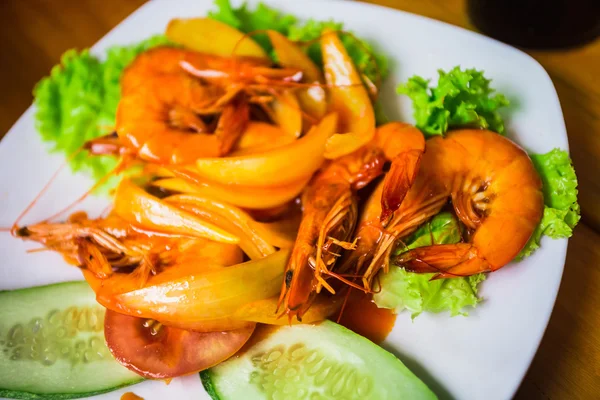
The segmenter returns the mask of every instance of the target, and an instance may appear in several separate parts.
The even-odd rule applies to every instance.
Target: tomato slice
[[[227,359],[237,352],[248,340],[254,330],[254,325],[234,331],[201,333],[161,325],[154,321],[120,314],[107,309],[105,317],[105,338],[108,346],[115,359],[129,369],[146,378],[157,379],[171,378],[200,371],[211,367]]]
[[[218,331],[236,331],[245,328],[249,328],[255,325],[255,322],[244,321],[231,318],[219,318],[221,319],[193,321],[161,321],[164,325],[185,330],[208,333]]]

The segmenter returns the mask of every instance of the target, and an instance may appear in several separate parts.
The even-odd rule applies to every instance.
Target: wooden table
[[[544,339],[516,398],[523,399],[591,399],[600,397],[600,178],[600,77],[600,40],[585,47],[568,51],[530,52],[550,73],[560,98],[568,129],[572,154],[580,182],[580,200],[583,218],[570,243],[564,276],[557,302]],[[0,55],[0,137],[4,134],[31,102],[31,90],[34,84],[49,71],[66,49],[89,47],[145,1],[143,0],[1,0],[0,5],[0,41],[2,48]],[[465,10],[464,0],[367,0],[371,2],[397,8],[471,29]]]

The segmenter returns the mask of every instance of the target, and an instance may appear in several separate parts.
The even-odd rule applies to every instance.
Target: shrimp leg
[[[342,248],[352,247],[347,241],[353,233],[357,217],[357,201],[354,193],[381,174],[385,159],[383,153],[377,148],[367,146],[331,162],[319,173],[315,176],[303,194],[302,201],[304,207],[303,216],[296,241],[287,267],[279,302],[285,306],[284,313],[287,313],[290,319],[295,316],[300,320],[309,307],[314,296],[323,287],[334,293],[333,287],[325,281],[328,276],[339,277],[332,270]]]

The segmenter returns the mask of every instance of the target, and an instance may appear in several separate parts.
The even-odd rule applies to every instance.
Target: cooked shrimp
[[[297,81],[301,80],[301,72],[297,69],[275,69],[269,67],[269,62],[264,59],[248,57],[225,57],[172,47],[160,47],[141,53],[127,69],[121,80],[122,90],[124,94],[136,89],[147,85],[149,77],[160,75],[169,75],[187,71],[204,79],[221,83],[221,90],[233,84],[239,84],[258,83],[272,80]]]
[[[295,315],[300,320],[309,307],[312,299],[324,286],[333,293],[333,288],[324,280],[324,275],[332,275],[331,269],[342,247],[351,248],[351,244],[346,242],[353,232],[357,216],[357,200],[354,192],[363,187],[381,173],[385,159],[381,151],[373,147],[364,147],[356,152],[340,158],[328,164],[309,184],[302,196],[303,215],[294,247],[286,268],[285,277],[278,304],[283,304],[290,319]]]
[[[390,169],[383,181],[379,183],[365,203],[354,240],[356,247],[354,251],[347,253],[338,268],[340,274],[360,275],[364,272],[363,285],[366,291],[370,289],[372,267],[363,272],[375,260],[384,259],[391,249],[393,242],[401,235],[406,235],[418,225],[415,218],[417,213],[413,206],[420,207],[432,193],[423,180],[417,185],[417,178],[425,145],[424,137],[416,127],[404,123],[394,122],[383,125],[376,130],[373,143],[384,151],[386,158],[392,162]],[[428,217],[432,211],[438,208],[428,209]],[[412,190],[413,184],[418,186]]]
[[[427,150],[426,150],[418,175],[401,204],[384,226],[380,219],[385,181],[380,182],[366,202],[354,240],[357,244],[355,251],[350,252],[346,255],[339,268],[339,274],[351,274],[362,277],[362,283],[365,291],[371,290],[372,282],[378,271],[382,268],[387,272],[389,265],[389,257],[395,243],[410,234],[421,224],[431,217],[438,213],[447,201],[447,196],[434,180],[428,179],[429,160]]]
[[[163,47],[144,52],[126,69],[122,81],[122,97],[116,113],[116,130],[118,141],[101,138],[88,143],[86,147],[94,153],[104,152],[114,154],[131,153],[142,160],[165,164],[189,164],[202,157],[218,157],[228,153],[244,131],[249,120],[249,105],[261,85],[274,85],[278,82],[299,80],[302,74],[296,69],[276,69],[267,67],[264,61],[247,58],[222,57],[204,54],[187,50]],[[200,116],[220,114],[216,128],[212,128]]]
[[[188,51],[181,62],[181,67],[186,71],[192,75],[215,84],[228,87],[234,85],[244,89],[250,85],[258,85],[254,87],[276,87],[285,82],[289,83],[298,82],[302,79],[302,71],[297,68],[272,68],[267,65],[263,59],[257,59],[246,57],[223,57]]]
[[[407,124],[397,123],[389,123],[378,129],[373,141],[355,152],[331,162],[310,183],[303,195],[302,202],[304,206],[303,217],[292,255],[287,267],[285,280],[280,299],[285,302],[286,311],[290,316],[295,315],[300,318],[310,305],[311,297],[324,287],[331,292],[335,291],[326,281],[325,276],[329,275],[344,280],[342,276],[333,272],[332,268],[338,257],[340,248],[353,249],[355,245],[347,242],[353,230],[357,215],[355,191],[363,187],[382,173],[383,165],[387,159],[393,163],[381,187],[381,205],[376,216],[378,222],[382,216],[385,220],[401,203],[415,179],[425,142],[419,130]]]
[[[144,90],[137,90],[122,98],[117,109],[116,122],[116,130],[120,140],[127,148],[135,149],[136,156],[147,161],[171,164],[189,164],[202,157],[216,157],[227,153],[245,129],[249,116],[248,103],[241,98],[231,102],[225,106],[217,127],[214,133],[209,133],[205,124],[195,113],[207,105],[202,98],[204,90],[201,84],[182,74],[160,77],[155,83],[161,87],[156,89],[148,87]]]
[[[470,231],[468,239],[465,243],[446,245],[435,245],[414,249],[399,256],[394,262],[404,265],[407,270],[418,272],[437,272],[436,278],[444,278],[470,275],[497,270],[513,260],[526,244],[540,221],[543,211],[543,197],[541,180],[526,152],[510,140],[490,131],[474,130],[463,130],[450,133],[446,138],[437,137],[427,142],[427,163],[434,166],[432,176],[447,198],[451,197],[454,209],[457,215]]]
[[[385,222],[400,205],[416,178],[425,145],[424,135],[415,127],[409,124],[398,122],[391,122],[377,128],[373,141],[375,146],[383,150],[387,160],[391,161],[391,167],[387,174],[382,188],[380,221]]]
[[[374,216],[378,213],[377,203],[373,201],[360,226],[357,233],[358,251],[353,253],[346,259],[341,268],[342,273],[348,270],[361,271],[364,266],[369,266],[362,274],[364,289],[369,290],[373,279],[381,268],[387,269],[390,261],[389,256],[395,242],[411,233],[421,224],[440,211],[450,197],[457,215],[470,231],[467,243],[428,246],[409,251],[392,260],[393,264],[402,265],[408,270],[418,272],[437,272],[436,278],[455,277],[496,270],[511,261],[526,244],[541,218],[543,206],[540,178],[526,152],[508,139],[490,131],[478,130],[461,130],[449,133],[446,138],[436,137],[428,141],[418,177],[399,208],[385,228],[379,226]]]
[[[183,237],[179,235],[169,235],[143,231],[132,226],[124,220],[112,214],[105,218],[92,220],[83,215],[64,223],[40,223],[20,228],[16,232],[17,236],[25,240],[35,241],[44,245],[47,249],[61,253],[70,264],[81,266],[87,269],[100,279],[108,278],[113,272],[113,268],[135,268],[142,284],[149,274],[153,274],[169,265],[201,257],[215,265],[232,265],[242,261],[242,253],[237,245],[220,243],[200,238]]]

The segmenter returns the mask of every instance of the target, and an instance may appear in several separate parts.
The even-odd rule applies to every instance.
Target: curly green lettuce
[[[541,238],[544,234],[554,239],[571,237],[574,228],[580,219],[580,207],[577,200],[577,178],[573,165],[567,152],[559,149],[555,149],[545,154],[534,154],[530,155],[534,165],[542,180],[545,206],[542,219],[526,246],[516,258],[521,259],[527,257],[540,247]]]
[[[475,307],[480,301],[478,294],[478,286],[485,278],[484,274],[461,278],[430,280],[434,274],[420,274],[409,272],[400,267],[391,267],[390,273],[380,273],[378,290],[373,296],[373,300],[378,307],[392,309],[397,313],[407,310],[412,313],[413,318],[424,312],[450,312],[451,316],[468,314],[463,310],[467,307]],[[461,241],[461,227],[455,216],[448,212],[442,212],[434,217],[431,221],[423,225],[408,239],[405,247],[398,249],[397,254],[419,247],[435,244],[453,244]]]
[[[52,145],[51,151],[59,152],[69,157],[79,150],[86,141],[109,133],[114,125],[116,108],[120,97],[120,78],[127,65],[140,53],[152,47],[167,43],[165,36],[156,36],[132,46],[116,46],[108,49],[106,61],[102,61],[85,50],[79,52],[70,49],[61,56],[61,63],[53,68],[49,76],[42,79],[35,87],[33,91],[34,98],[36,127],[42,139]],[[110,156],[91,157],[85,152],[81,152],[68,160],[72,171],[81,171],[90,175],[96,180],[104,176],[116,166],[116,160]]]
[[[107,133],[112,120],[103,117],[104,97],[103,72],[102,63],[86,50],[79,53],[74,50],[69,50],[63,54],[60,65],[55,66],[52,70],[50,75],[39,82],[34,89],[36,112],[35,117],[37,130],[43,140],[52,144],[52,150],[70,156],[80,149],[84,142]],[[117,161],[110,157],[90,158],[85,152],[81,152],[70,159],[69,163],[73,171],[83,170],[87,173],[91,174],[94,179],[98,179],[115,166]]]
[[[472,69],[461,70],[458,66],[447,72],[438,69],[439,77],[437,86],[431,88],[430,81],[418,76],[413,76],[405,83],[398,86],[397,93],[409,96],[412,101],[416,126],[423,131],[426,136],[442,135],[451,128],[458,127],[475,127],[489,129],[498,133],[503,134],[505,130],[503,120],[498,111],[501,107],[507,106],[509,102],[503,94],[496,94],[490,86],[491,80],[485,78],[483,72]]]
[[[305,22],[299,22],[295,16],[284,14],[260,2],[255,9],[250,9],[246,3],[237,8],[233,7],[229,0],[215,0],[216,10],[209,12],[209,17],[218,20],[246,33],[269,29],[275,30],[295,41],[314,41],[320,37],[324,29],[343,30],[344,27],[342,23],[331,21],[318,21],[311,19]],[[378,78],[384,79],[388,73],[388,64],[385,56],[374,51],[372,46],[368,43],[351,35],[341,34],[341,40],[357,68],[373,82],[377,82]],[[322,60],[320,45],[317,41],[306,47],[307,54],[317,65],[322,66]],[[252,36],[271,56],[275,58],[272,46],[266,35],[258,33]]]

